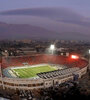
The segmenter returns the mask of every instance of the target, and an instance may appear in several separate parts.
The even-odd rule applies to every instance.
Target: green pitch
[[[12,69],[12,70],[17,77],[22,78],[27,78],[36,77],[37,75],[37,73],[46,72],[53,71],[57,69],[54,67],[52,67],[48,65],[46,66],[30,67],[26,68]]]

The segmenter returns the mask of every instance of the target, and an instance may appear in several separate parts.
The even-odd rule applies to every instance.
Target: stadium
[[[48,54],[35,54],[37,55],[25,56],[21,56],[3,57],[2,59],[2,63],[1,67],[2,67],[1,71],[2,73],[2,77],[0,77],[0,85],[4,88],[19,90],[21,89],[26,90],[30,89],[47,88],[53,86],[58,85],[67,81],[76,80],[78,79],[76,78],[81,78],[87,71],[88,66],[88,62],[84,59],[82,58],[78,58],[78,56],[72,55],[67,57],[67,56],[56,55]]]

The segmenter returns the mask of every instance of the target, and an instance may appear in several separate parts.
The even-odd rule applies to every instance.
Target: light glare
[[[71,58],[73,59],[77,59],[80,58],[76,55],[71,55]]]
[[[55,46],[53,45],[51,45],[50,48],[52,50],[54,50]]]
[[[89,55],[90,53],[90,48],[89,50]]]

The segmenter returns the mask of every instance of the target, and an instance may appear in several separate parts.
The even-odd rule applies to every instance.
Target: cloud
[[[2,15],[28,15],[35,16],[44,17],[56,19],[68,19],[71,20],[69,19],[73,20],[77,20],[82,18],[83,16],[80,15],[75,12],[72,11],[72,10],[65,8],[32,8],[28,9],[18,9],[14,10],[6,11],[0,13]]]
[[[2,12],[0,16],[0,21],[2,21],[14,24],[29,24],[35,26],[41,27],[47,30],[50,30],[50,33],[53,32],[55,33],[57,38],[59,37],[60,38],[68,38],[81,39],[79,38],[84,39],[88,39],[89,41],[90,31],[90,19],[88,19],[81,15],[69,9],[63,8],[32,8],[30,9],[20,9],[9,11]]]
[[[19,15],[25,16],[24,15],[40,17],[47,18],[58,21],[66,23],[72,23],[81,25],[86,26],[90,26],[90,19],[88,23],[87,21],[87,18],[86,18],[78,13],[77,13],[74,11],[70,9],[64,8],[30,8],[28,9],[19,9],[7,11],[1,12],[0,15],[7,15],[12,16],[10,15],[14,16],[12,15],[18,16],[16,15],[20,16]]]

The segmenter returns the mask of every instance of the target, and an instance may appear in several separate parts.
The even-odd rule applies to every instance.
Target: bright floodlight
[[[55,49],[55,45],[51,44],[50,49],[53,50]]]
[[[89,55],[90,53],[90,48],[89,50]]]
[[[78,59],[80,57],[76,55],[71,55],[71,58],[74,59]]]

